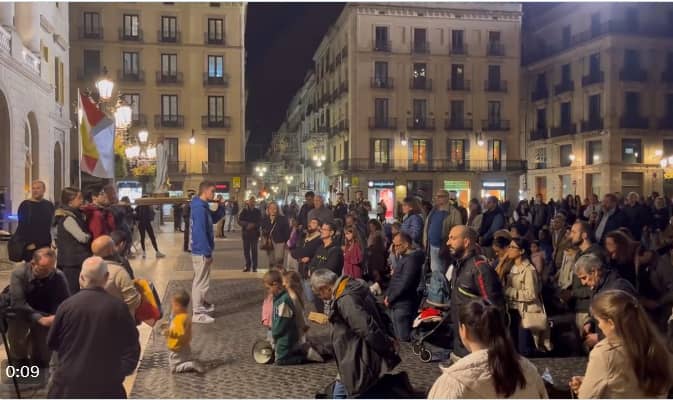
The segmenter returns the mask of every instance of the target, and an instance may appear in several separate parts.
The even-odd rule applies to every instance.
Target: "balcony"
[[[503,43],[497,42],[489,42],[487,45],[487,55],[490,56],[505,56],[505,47]]]
[[[440,172],[469,171],[481,171],[485,172],[502,171],[518,172],[526,170],[526,160],[472,160],[434,159],[421,162],[408,159],[392,159],[385,163],[376,162],[372,159],[357,158],[339,162],[337,168],[354,172],[396,172],[419,171]]]
[[[484,90],[488,92],[501,92],[506,93],[507,91],[507,81],[490,80],[486,80],[485,82],[484,80]]]
[[[239,175],[247,173],[247,170],[245,162],[222,162],[202,161],[202,174],[207,175],[225,175],[223,174]]]
[[[673,68],[669,68],[669,69],[663,71],[661,75],[661,78],[662,82],[669,84],[673,84]]]
[[[549,97],[549,93],[547,87],[545,86],[537,88],[532,92],[531,97],[531,101],[535,102],[536,101],[546,99]]]
[[[430,43],[428,42],[413,42],[412,45],[411,53],[413,54],[422,55],[429,55],[430,53]]]
[[[204,34],[204,44],[209,45],[225,45],[225,38],[223,34],[218,34],[206,32]]]
[[[100,77],[100,71],[93,71],[79,68],[76,72],[76,79],[79,81],[92,81],[92,82],[96,80]]]
[[[394,82],[393,78],[387,77],[372,77],[371,80],[370,87],[374,89],[393,89],[394,87]]]
[[[498,120],[492,119],[494,120],[490,120],[482,120],[482,129],[485,131],[510,131],[510,121],[502,119]]]
[[[184,115],[164,115],[160,114],[154,116],[154,124],[155,128],[184,128]]]
[[[387,40],[374,40],[373,43],[372,48],[374,52],[381,52],[390,53],[392,49],[392,46],[391,41]]]
[[[426,117],[415,117],[413,118],[407,118],[407,129],[414,130],[424,130],[435,131],[435,119]]]
[[[120,41],[143,41],[143,30],[139,28],[136,32],[128,31],[123,29],[119,29],[118,32]]]
[[[128,71],[118,70],[117,77],[118,81],[125,82],[136,82],[141,83],[145,82],[145,76],[143,70],[132,71]]]
[[[447,89],[453,91],[470,91],[471,89],[471,81],[469,80],[448,80],[447,83]]]
[[[378,129],[397,130],[397,118],[388,118],[370,117],[368,121],[368,125],[369,129]]]
[[[574,89],[574,81],[570,80],[568,81],[562,82],[554,86],[554,93],[555,95],[559,95],[566,92],[572,92]]]
[[[545,128],[538,128],[530,131],[530,140],[535,141],[533,140],[538,140],[547,139],[548,135],[547,134],[547,129]]]
[[[145,114],[132,114],[132,125],[135,126],[142,126],[146,127],[147,125],[147,118]]]
[[[453,55],[467,55],[468,53],[467,48],[467,44],[465,43],[460,43],[456,44],[452,44],[450,48],[450,54]]]
[[[229,116],[213,115],[206,115],[201,117],[201,125],[203,129],[230,129],[231,125],[231,119]]]
[[[207,73],[203,73],[203,86],[214,86],[229,87],[229,77],[226,73],[221,76],[212,76]]]
[[[171,160],[167,161],[167,172],[168,174],[173,176],[178,175],[186,175],[187,173],[187,169],[186,162],[184,161],[169,161]]]
[[[637,115],[626,115],[620,118],[620,127],[627,129],[649,129],[649,121],[647,118]]]
[[[589,73],[589,75],[583,76],[582,79],[582,86],[584,87],[595,84],[603,83],[604,81],[604,72],[602,71],[594,71]]]
[[[603,128],[603,118],[591,118],[587,121],[581,121],[580,128],[581,128],[581,132],[586,132],[598,130],[602,130]]]
[[[410,81],[410,89],[415,90],[422,90],[431,91],[432,89],[432,79],[427,79],[411,78]]]
[[[99,26],[91,26],[93,27],[78,28],[78,39],[91,39],[100,40],[104,39],[103,28]]]
[[[455,118],[447,118],[445,120],[444,129],[447,131],[462,131],[467,130],[471,131],[473,128],[473,119]]]
[[[166,73],[161,71],[156,71],[156,85],[167,84],[183,84],[183,72],[170,73]]]
[[[647,71],[639,68],[631,68],[629,69],[621,69],[619,76],[621,81],[632,82],[647,82]]]
[[[569,135],[577,133],[577,125],[570,122],[566,122],[559,125],[561,126],[551,128],[551,137],[556,137],[565,135]]]
[[[673,130],[673,115],[669,115],[671,116],[666,116],[659,119],[658,124],[658,128],[660,129]]]
[[[180,32],[178,31],[168,31],[161,30],[157,31],[157,37],[159,42],[166,43],[179,43],[180,41]]]

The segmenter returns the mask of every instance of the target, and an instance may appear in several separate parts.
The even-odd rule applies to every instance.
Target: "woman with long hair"
[[[626,292],[618,290],[607,290],[595,296],[591,305],[591,313],[597,319],[599,327],[605,336],[591,351],[584,377],[574,376],[569,383],[571,390],[580,398],[665,398],[673,383],[673,359],[662,336],[652,324],[645,311],[636,298]]]
[[[623,232],[617,231],[607,232],[605,240],[605,249],[607,254],[608,266],[618,272],[621,277],[627,280],[636,288],[636,275],[635,260],[638,244],[630,238]]]
[[[482,211],[482,207],[478,199],[474,198],[470,200],[468,206],[469,210],[469,214],[467,224],[471,228],[477,231],[480,229],[483,216]]]
[[[525,219],[532,223],[532,215],[530,209],[529,203],[525,200],[521,200],[518,204],[513,214],[513,219],[516,223],[521,219]]]
[[[388,275],[389,269],[387,263],[386,246],[385,239],[383,235],[381,223],[375,219],[371,219],[368,223],[368,227],[369,233],[367,241],[366,264],[368,271],[372,280],[377,283],[382,287],[387,287],[384,284]]]
[[[351,226],[344,229],[345,244],[341,247],[344,255],[344,261],[343,274],[357,279],[361,279],[363,275],[362,267],[363,257],[361,249],[361,245],[359,242],[358,235],[354,227]]]
[[[459,311],[459,333],[461,341],[470,353],[447,368],[441,367],[443,374],[435,381],[427,397],[431,399],[441,398],[548,398],[547,393],[543,382],[535,366],[529,361],[517,353],[508,334],[501,311],[486,300],[475,300],[462,306]]]
[[[263,241],[270,239],[271,246],[265,248],[269,262],[269,268],[274,268],[278,266],[282,266],[285,258],[285,251],[286,243],[290,236],[290,227],[288,219],[282,214],[279,205],[275,201],[268,204],[266,210],[266,214],[263,219],[261,225]]]
[[[90,244],[92,236],[86,224],[84,215],[80,209],[83,202],[82,192],[78,189],[73,187],[67,187],[62,190],[61,197],[61,205],[55,212],[54,219],[57,233],[55,241],[58,250],[57,255],[57,266],[65,275],[71,294],[74,294],[80,290],[79,277],[83,261],[87,258],[91,256]]]
[[[404,215],[402,219],[401,231],[407,233],[413,240],[414,244],[421,245],[424,226],[423,212],[420,201],[414,197],[407,197],[403,200],[402,209]]]

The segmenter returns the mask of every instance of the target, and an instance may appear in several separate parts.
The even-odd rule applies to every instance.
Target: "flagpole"
[[[78,184],[81,192],[83,191],[82,180],[82,170],[80,165],[82,158],[82,144],[80,128],[80,117],[81,97],[79,87],[77,92],[78,98],[78,104],[76,124],[77,128],[78,152],[78,160],[77,164],[78,172],[78,180],[79,178]]]

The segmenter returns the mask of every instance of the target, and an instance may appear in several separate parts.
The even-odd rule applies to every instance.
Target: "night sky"
[[[335,22],[345,3],[249,3],[246,27],[246,47],[247,53],[246,74],[248,93],[248,99],[246,109],[246,127],[250,132],[246,159],[255,161],[268,149],[272,132],[277,130],[284,118],[287,107],[292,97],[301,86],[306,72],[313,67],[312,57],[328,28]]]

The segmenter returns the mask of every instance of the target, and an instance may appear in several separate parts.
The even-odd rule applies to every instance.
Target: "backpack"
[[[145,322],[149,325],[152,326],[163,317],[163,311],[159,297],[155,287],[149,280],[140,278],[134,279],[134,284],[141,297],[141,302],[136,310],[135,315],[136,321]]]

